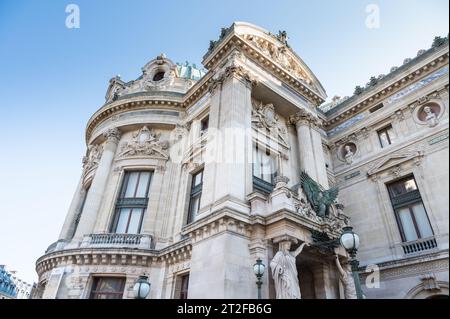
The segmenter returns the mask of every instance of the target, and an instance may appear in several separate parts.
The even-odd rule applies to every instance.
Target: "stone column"
[[[103,152],[88,193],[78,227],[75,234],[75,239],[80,240],[82,239],[84,235],[89,234],[93,231],[95,225],[102,201],[107,182],[120,137],[120,131],[116,128],[111,128],[103,136],[108,140],[106,140]]]
[[[71,203],[61,231],[58,240],[70,240],[74,230],[75,224],[75,219],[77,215],[80,211],[84,198],[86,195],[86,191],[83,186],[83,175],[80,179]]]
[[[306,172],[312,179],[318,181],[315,159],[314,149],[312,135],[311,131],[310,124],[312,120],[312,116],[303,111],[295,115],[290,118],[291,123],[296,124],[297,133],[297,137],[299,146],[300,168],[301,170]]]
[[[322,136],[320,132],[319,122],[317,122],[312,124],[311,129],[311,135],[315,161],[317,177],[317,182],[325,188],[329,188],[328,178],[325,159],[322,142]]]

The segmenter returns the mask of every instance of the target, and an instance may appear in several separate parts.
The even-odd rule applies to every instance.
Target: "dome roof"
[[[157,92],[159,94],[165,94],[162,92],[173,94],[183,94],[207,73],[205,70],[199,68],[194,64],[187,62],[183,64],[178,63],[176,64],[167,58],[164,54],[160,54],[154,59],[147,63],[142,69],[142,75],[134,81],[125,82],[118,76],[112,78],[105,97],[107,103],[117,100],[117,99],[134,96],[137,94],[153,94]]]
[[[187,61],[183,64],[177,63],[176,65],[177,69],[177,73],[178,77],[189,79],[197,81],[201,79],[206,73],[204,70],[197,68],[196,64],[190,64]]]

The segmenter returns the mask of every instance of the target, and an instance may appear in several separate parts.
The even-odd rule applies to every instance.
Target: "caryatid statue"
[[[348,263],[345,264],[343,268],[340,263],[339,258],[336,254],[335,257],[335,261],[340,275],[340,279],[344,287],[344,291],[345,299],[357,299],[356,287],[355,284],[354,279],[352,274],[351,265]]]
[[[279,250],[270,263],[271,270],[275,285],[276,295],[276,299],[301,299],[301,294],[299,285],[297,268],[296,263],[296,258],[302,251],[306,243],[301,244],[295,251],[290,251],[291,243],[290,241],[282,241],[279,245]]]

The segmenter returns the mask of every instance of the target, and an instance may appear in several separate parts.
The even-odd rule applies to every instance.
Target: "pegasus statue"
[[[326,190],[319,184],[315,181],[303,170],[300,177],[301,183],[302,189],[303,189],[309,202],[314,210],[318,216],[323,217],[328,216],[329,212],[329,207],[336,202],[339,191],[338,187],[334,187],[328,190]]]

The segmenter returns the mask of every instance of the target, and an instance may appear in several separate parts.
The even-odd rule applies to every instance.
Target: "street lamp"
[[[256,282],[258,289],[258,299],[262,299],[261,292],[262,280],[261,280],[265,270],[265,266],[260,258],[259,257],[253,267],[253,269],[254,273],[257,278],[257,282]]]
[[[349,262],[351,266],[353,278],[354,278],[355,286],[358,299],[363,299],[358,269],[359,269],[359,262],[356,258],[357,251],[359,247],[360,241],[359,236],[353,232],[353,227],[349,226],[343,228],[343,233],[341,234],[340,241],[341,245],[344,247],[351,257]]]
[[[151,284],[148,281],[148,276],[144,275],[141,275],[135,283],[133,289],[135,299],[145,299],[148,295],[150,291]]]

